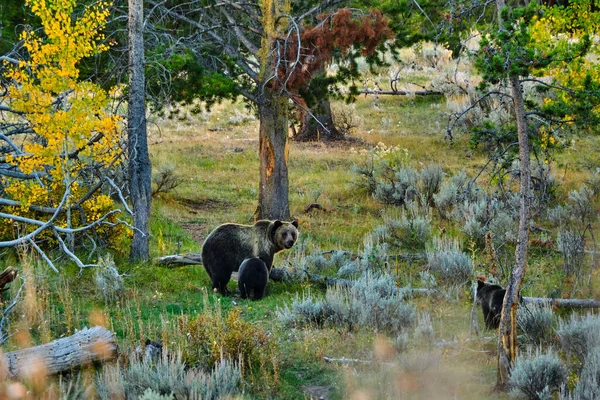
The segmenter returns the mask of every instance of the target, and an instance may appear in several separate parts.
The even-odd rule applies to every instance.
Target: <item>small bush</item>
[[[124,282],[116,267],[113,259],[110,254],[107,254],[99,259],[99,266],[95,269],[94,280],[98,292],[102,294],[104,301],[108,304],[113,303],[123,296],[124,292]]]
[[[434,204],[434,195],[439,193],[443,178],[443,172],[440,166],[436,164],[431,164],[433,165],[428,165],[422,168],[420,175],[420,192],[427,204],[432,205]]]
[[[548,400],[552,399],[552,393],[558,390],[566,380],[567,376],[566,368],[562,365],[557,355],[550,351],[545,354],[541,354],[539,348],[533,355],[530,349],[526,357],[518,358],[516,364],[512,370],[510,380],[510,384],[513,389],[513,393],[525,395],[528,400]]]
[[[576,356],[582,363],[593,348],[600,346],[600,315],[587,314],[583,316],[572,314],[567,321],[559,320],[559,327],[557,331],[562,346],[565,351],[572,356]]]
[[[595,400],[600,399],[600,347],[594,347],[586,357],[585,363],[582,369],[576,386],[570,399],[577,400]]]
[[[454,207],[464,198],[464,194],[468,186],[468,177],[464,171],[461,171],[460,173],[453,176],[444,184],[440,188],[439,193],[433,195],[435,205],[442,218],[446,219],[450,219]]]
[[[418,207],[414,206],[407,210],[403,210],[399,218],[386,216],[384,225],[377,227],[373,233],[373,238],[378,242],[384,242],[399,248],[423,248],[431,232],[431,218],[427,215],[421,214]]]
[[[465,253],[461,251],[457,239],[446,239],[443,238],[434,240],[432,247],[426,251],[429,270],[433,272],[439,277],[442,282],[450,284],[463,284],[470,281],[473,271],[471,258]]]
[[[553,333],[554,315],[551,306],[532,304],[528,304],[518,308],[517,315],[517,323],[520,330],[522,340],[526,344],[538,345],[550,340]]]
[[[584,239],[580,233],[569,230],[565,231],[559,230],[557,240],[557,246],[563,257],[563,265],[564,271],[567,276],[574,276],[579,277],[584,261]]]
[[[157,172],[152,175],[152,189],[151,196],[154,197],[161,193],[169,193],[182,183],[182,179],[177,175],[176,169],[174,165],[168,164],[169,165],[164,165],[158,168]]]
[[[383,178],[379,180],[373,194],[374,199],[382,203],[390,205],[401,206],[416,200],[419,193],[417,185],[419,174],[414,168],[410,167],[393,169],[393,175],[389,178]]]
[[[424,313],[420,313],[417,319],[417,325],[415,329],[414,336],[415,334],[415,339],[423,341],[429,344],[433,343],[434,336],[434,332],[433,327],[429,313],[425,312]]]
[[[174,400],[174,399],[172,394],[168,395],[169,396],[165,395],[164,396],[156,392],[151,389],[147,389],[143,394],[143,395],[139,397],[139,400]]]
[[[582,184],[578,191],[574,190],[569,192],[568,199],[569,197],[569,207],[573,214],[573,218],[584,224],[595,219],[596,213],[593,204],[593,198],[594,194],[592,190],[590,190],[586,184]]]

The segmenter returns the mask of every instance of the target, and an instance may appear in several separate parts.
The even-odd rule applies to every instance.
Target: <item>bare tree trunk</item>
[[[128,126],[129,188],[133,209],[133,225],[134,229],[130,252],[130,261],[146,261],[149,257],[149,218],[151,202],[151,166],[148,152],[145,107],[144,49],[143,30],[143,0],[129,0],[129,83]]]
[[[341,140],[345,137],[341,132],[337,130],[333,122],[332,112],[330,103],[328,99],[322,99],[314,108],[308,108],[304,102],[303,109],[299,108],[299,113],[301,121],[300,131],[294,137],[295,140],[304,141],[326,141]]]
[[[260,120],[259,139],[260,173],[259,200],[259,210],[258,215],[259,219],[279,219],[286,220],[290,218],[290,213],[288,193],[289,188],[288,175],[289,142],[288,137],[288,99],[270,88],[265,88],[264,100],[259,103],[259,116]]]
[[[530,208],[531,199],[530,178],[530,158],[528,132],[522,91],[519,77],[511,77],[509,81],[512,96],[518,136],[520,167],[520,209],[518,235],[516,250],[516,262],[511,273],[504,300],[499,328],[498,357],[498,386],[503,388],[507,386],[512,368],[516,360],[517,350],[517,310],[519,303],[519,295],[527,265],[529,242]],[[503,0],[498,0],[498,6],[500,11]]]
[[[46,344],[4,354],[3,367],[6,367],[11,376],[31,377],[35,372],[47,375],[52,375],[90,364],[99,361],[103,362],[115,359],[117,355],[117,346],[115,335],[103,327],[97,326],[89,329],[85,328],[71,336],[59,339]]]

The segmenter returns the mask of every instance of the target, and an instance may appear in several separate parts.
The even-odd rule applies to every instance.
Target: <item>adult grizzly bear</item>
[[[246,258],[257,257],[264,262],[269,272],[272,267],[274,254],[283,250],[291,248],[297,240],[298,232],[298,221],[288,222],[281,221],[259,220],[254,225],[224,224],[218,227],[209,234],[202,247],[202,262],[212,282],[213,288],[226,296],[227,292],[226,288],[233,271],[237,271],[240,265]]]
[[[507,290],[498,285],[487,283],[480,279],[478,279],[477,293],[476,297],[480,301],[484,317],[486,328],[491,329],[497,329],[499,325],[503,302],[506,291]]]
[[[253,294],[253,300],[263,299],[269,276],[269,272],[265,263],[260,258],[252,257],[253,258],[248,258],[243,261],[239,268],[238,277],[238,284],[242,300]]]

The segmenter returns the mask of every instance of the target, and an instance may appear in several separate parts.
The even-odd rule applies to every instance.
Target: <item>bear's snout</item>
[[[284,245],[286,249],[290,249],[294,244],[294,240],[292,239],[288,240],[284,243]]]

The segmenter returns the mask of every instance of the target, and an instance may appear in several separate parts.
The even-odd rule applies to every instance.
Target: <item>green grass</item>
[[[280,345],[280,383],[272,398],[304,399],[303,385],[329,387],[331,399],[344,399],[363,391],[376,394],[382,385],[400,385],[413,398],[440,398],[452,394],[459,398],[498,399],[507,397],[491,391],[495,378],[495,334],[487,331],[482,338],[469,335],[470,296],[463,289],[456,300],[440,299],[414,299],[417,310],[431,313],[438,347],[428,347],[411,338],[410,358],[428,354],[439,357],[439,365],[420,374],[401,366],[381,372],[380,378],[369,373],[371,366],[326,364],[323,356],[373,359],[375,333],[367,329],[354,331],[330,328],[284,329],[275,321],[275,310],[308,290],[317,295],[325,294],[322,289],[306,283],[299,284],[270,282],[266,299],[259,301],[242,300],[235,293],[232,297],[209,296],[210,302],[219,301],[224,312],[239,307],[242,318],[269,331]],[[381,97],[375,108],[373,97],[359,98],[354,107],[362,122],[355,135],[365,141],[365,146],[354,144],[329,146],[319,143],[292,143],[290,153],[290,204],[293,215],[299,219],[302,238],[310,243],[309,251],[339,249],[357,252],[362,249],[364,236],[383,222],[382,217],[388,210],[365,193],[353,188],[351,166],[363,159],[357,149],[380,142],[407,149],[412,163],[417,167],[434,162],[440,164],[448,175],[463,169],[472,174],[485,163],[485,156],[469,148],[467,138],[459,136],[451,146],[444,138],[448,111],[444,99],[433,96],[422,98]],[[183,182],[177,188],[154,199],[151,223],[151,256],[200,251],[202,241],[212,229],[224,222],[250,223],[256,208],[259,171],[257,121],[233,124],[229,119],[244,111],[242,104],[218,105],[202,118],[179,121],[157,121],[150,129],[150,148],[154,170],[171,164]],[[130,349],[146,336],[152,339],[170,338],[180,316],[202,313],[205,294],[212,286],[202,266],[166,268],[150,263],[131,265],[126,260],[127,247],[123,245],[116,253],[117,265],[125,275],[126,294],[117,305],[105,305],[94,286],[92,269],[81,273],[73,266],[65,266],[61,276],[53,275],[41,262],[35,267],[39,298],[46,302],[40,313],[49,317],[52,337],[68,334],[67,317],[72,318],[72,328],[80,328],[93,322],[93,309],[105,313],[123,348]],[[545,296],[564,290],[559,255],[544,249],[532,248],[524,289],[524,295]],[[600,146],[597,138],[576,139],[574,148],[557,155],[560,181],[559,197],[589,177],[585,165],[596,162],[593,157],[579,157],[580,149]],[[418,285],[421,262],[398,264],[399,284]],[[34,342],[42,341],[42,317],[29,315]],[[459,232],[456,226],[436,219],[433,226],[436,233],[443,226],[448,234]],[[327,210],[303,214],[304,207],[313,202],[321,203]],[[598,294],[599,278],[595,276],[584,294]],[[285,265],[289,251],[275,257],[275,266]],[[3,263],[16,263],[15,258],[6,257]],[[480,250],[476,262],[484,260]],[[69,293],[62,288],[69,281]],[[12,340],[9,349],[19,344]],[[236,291],[234,281],[229,288]]]

